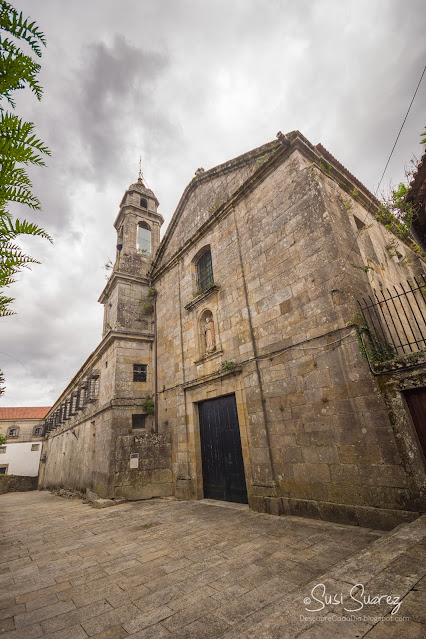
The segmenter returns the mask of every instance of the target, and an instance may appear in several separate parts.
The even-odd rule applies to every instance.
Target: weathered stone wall
[[[22,476],[8,475],[2,475],[0,478],[0,494],[4,494],[10,492],[21,492],[33,490],[37,490],[38,481],[37,477]]]
[[[62,397],[58,400],[58,404],[71,394],[85,376],[87,370],[96,369],[99,373],[99,391],[96,399],[62,424],[48,435],[43,452],[44,463],[40,486],[44,488],[66,488],[83,492],[87,488],[103,497],[115,497],[115,487],[123,483],[120,476],[123,463],[117,471],[115,464],[116,457],[123,448],[120,438],[130,438],[132,432],[132,415],[144,415],[143,403],[147,395],[152,395],[152,345],[150,340],[142,337],[119,337],[110,335],[105,341],[107,346],[98,350],[86,363]],[[133,382],[133,368],[133,364],[147,364],[147,382]],[[135,430],[133,437],[139,433],[150,432],[154,424],[152,415],[146,415],[145,428]],[[52,409],[52,413],[57,409],[56,404]]]
[[[349,265],[365,258],[364,238],[356,245],[357,229],[344,191],[300,152],[296,151],[202,236],[185,236],[187,251],[154,281],[158,292],[158,367],[160,396],[158,401],[160,432],[173,431],[174,480],[178,494],[203,496],[196,402],[230,392],[236,393],[249,499],[254,508],[291,512],[368,525],[388,526],[415,515],[420,508],[420,485],[407,471],[408,460],[401,458],[384,398],[360,351],[352,324],[358,297],[371,291],[371,277],[364,270]],[[219,288],[196,298],[194,257],[207,244],[211,249],[215,285]],[[212,313],[216,330],[216,352],[205,357],[199,319],[207,309]],[[373,218],[371,234],[381,258],[388,235]],[[241,364],[241,373],[209,379],[225,360]],[[390,281],[402,276],[399,271],[382,259],[374,278],[384,272]],[[175,238],[183,238],[193,212],[190,207],[173,233]],[[408,263],[400,266],[409,275],[419,268],[417,257],[410,253]],[[214,193],[227,193],[226,175],[216,177]],[[366,211],[354,197],[352,205],[364,219]],[[356,240],[353,255],[347,254]]]
[[[144,498],[171,496],[173,492],[171,464],[171,444],[169,435],[158,435],[154,433],[148,433],[142,434],[134,430],[132,433],[118,436],[117,440],[115,460],[115,471],[116,477],[115,496],[130,499],[146,499]],[[139,455],[134,461],[135,468],[131,468],[130,455]]]

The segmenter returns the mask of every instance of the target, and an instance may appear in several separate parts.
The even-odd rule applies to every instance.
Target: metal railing
[[[425,350],[426,346],[426,280],[423,275],[399,286],[400,290],[395,286],[366,297],[358,302],[365,323],[361,330],[368,339],[368,346],[374,359],[379,362],[393,359],[397,357]]]

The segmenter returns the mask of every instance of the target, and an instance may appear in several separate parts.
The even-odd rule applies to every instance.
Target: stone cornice
[[[183,307],[188,311],[199,305],[204,300],[209,298],[213,295],[219,291],[220,287],[214,284],[205,291],[197,296],[188,303]]]
[[[164,221],[163,216],[159,213],[145,209],[134,204],[126,204],[121,207],[119,212],[114,222],[114,226],[117,230],[121,222],[122,218],[127,213],[133,214],[138,216],[142,216],[155,223],[159,224],[160,228]]]
[[[102,304],[106,301],[116,281],[133,282],[137,282],[143,285],[149,286],[149,278],[142,276],[136,276],[129,273],[114,270],[111,275],[97,302]]]
[[[231,375],[237,375],[241,374],[242,370],[242,366],[236,366],[235,368],[228,370],[220,370],[216,372],[190,381],[182,384],[182,388],[185,390],[201,385],[208,383],[211,381]]]

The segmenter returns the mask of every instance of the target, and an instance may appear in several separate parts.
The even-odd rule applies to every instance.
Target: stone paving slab
[[[386,534],[373,530],[293,517],[276,517],[250,512],[246,506],[210,501],[186,502],[167,499],[126,503],[106,509],[95,510],[77,500],[67,500],[47,492],[9,493],[0,496],[0,637],[7,639],[154,639],[294,639],[341,639],[399,637],[406,639],[426,638],[426,517],[401,526]],[[389,615],[395,606],[383,596],[399,597],[399,614]],[[382,596],[381,601],[364,603],[363,596]],[[359,605],[363,601],[360,612],[346,612]]]

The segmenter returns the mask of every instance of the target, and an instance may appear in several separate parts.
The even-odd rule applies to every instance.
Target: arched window
[[[148,207],[147,199],[145,198],[141,198],[140,201],[140,206],[145,209],[149,208]]]
[[[206,249],[199,258],[196,263],[197,281],[198,289],[200,293],[204,292],[214,284],[212,264],[211,255],[210,249]]]
[[[149,225],[145,222],[139,222],[137,230],[137,252],[141,254],[145,254],[149,255],[151,252],[151,230]]]

